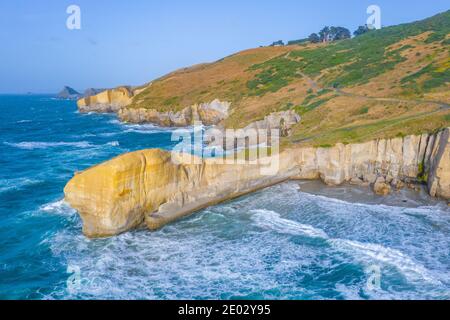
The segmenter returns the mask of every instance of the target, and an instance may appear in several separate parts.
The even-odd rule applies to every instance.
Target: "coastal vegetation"
[[[450,27],[450,10],[424,20],[370,31],[367,26],[360,26],[351,39],[349,30],[341,27],[325,27],[317,34],[318,40],[304,39],[292,41],[286,45],[281,41],[274,42],[272,46],[262,47],[239,52],[214,62],[181,69],[153,81],[134,96],[129,109],[154,109],[160,112],[178,112],[189,106],[218,99],[231,103],[229,115],[222,123],[227,128],[242,128],[274,112],[294,110],[303,117],[301,122],[294,127],[291,136],[283,138],[283,145],[301,144],[318,145],[332,145],[339,141],[348,143],[377,138],[386,138],[432,131],[450,125],[449,55]]]
[[[358,36],[359,36],[372,30],[374,29],[369,28],[369,27],[367,24],[363,26],[359,26],[357,30],[355,30],[353,34],[355,37]]]
[[[351,36],[351,32],[346,28],[342,27],[338,27],[330,26],[332,27],[325,26],[318,34],[316,33],[311,34],[308,38],[311,43],[317,43],[321,42],[326,43],[345,39],[349,39]]]

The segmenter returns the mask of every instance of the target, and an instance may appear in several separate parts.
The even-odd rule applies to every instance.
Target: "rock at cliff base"
[[[384,196],[389,195],[391,191],[391,187],[387,184],[384,178],[378,178],[374,185],[374,192],[378,195]]]
[[[362,187],[367,186],[365,187],[369,186],[369,183],[364,181],[365,180],[363,180],[359,178],[355,177],[351,179],[349,183],[351,184],[349,185],[362,186]]]
[[[393,181],[392,179],[391,186],[397,190],[400,190],[404,188],[405,186],[405,184],[400,180],[395,178]]]

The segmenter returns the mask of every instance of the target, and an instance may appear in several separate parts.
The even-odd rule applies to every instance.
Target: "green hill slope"
[[[298,144],[329,145],[339,142],[350,142],[428,132],[450,125],[450,58],[450,10],[425,20],[376,30],[355,38],[327,44],[316,44],[304,43],[282,47],[265,47],[244,51],[210,64],[204,64],[176,71],[152,82],[152,84],[135,96],[129,108],[141,108],[156,109],[160,111],[179,110],[196,103],[208,102],[217,98],[232,102],[232,114],[222,123],[228,127],[242,127],[272,112],[293,109],[302,115],[302,121],[295,127],[293,135],[285,140],[285,144]]]

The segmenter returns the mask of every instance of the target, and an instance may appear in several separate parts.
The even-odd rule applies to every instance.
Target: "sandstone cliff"
[[[78,108],[81,112],[117,113],[120,120],[129,123],[151,123],[168,127],[183,127],[191,125],[196,121],[202,122],[205,125],[216,125],[228,117],[231,103],[216,99],[208,103],[195,104],[177,112],[170,111],[166,112],[162,112],[155,109],[145,108],[133,108],[129,107],[132,103],[134,97],[140,93],[143,89],[133,89],[129,87],[120,87],[114,89],[106,90],[97,94],[84,97],[77,102]]]
[[[215,125],[227,118],[229,113],[230,103],[221,101],[217,99],[209,103],[196,104],[185,108],[182,111],[176,112],[171,111],[167,112],[160,112],[154,109],[138,108],[123,108],[118,111],[119,119],[125,122],[134,123],[153,123],[161,126],[172,127],[182,127],[191,125],[196,121],[202,122],[205,125]]]
[[[276,175],[263,175],[261,172],[267,161],[262,164],[217,164],[213,158],[203,160],[195,158],[198,164],[185,164],[174,161],[169,152],[158,150],[144,150],[123,155],[75,175],[65,188],[65,200],[79,212],[83,220],[83,232],[89,237],[102,237],[115,235],[132,229],[144,224],[150,229],[156,229],[172,221],[205,207],[290,179],[322,179],[326,184],[336,185],[355,180],[373,184],[380,178],[394,186],[400,181],[411,182],[418,181],[426,177],[431,195],[450,199],[450,129],[446,129],[434,134],[373,141],[367,143],[347,145],[339,144],[331,148],[300,148],[284,150],[279,156],[279,169]],[[191,157],[189,154],[177,157]],[[273,162],[274,158],[266,158]]]
[[[252,123],[243,130],[254,129],[258,130],[261,129],[280,129],[280,136],[285,137],[290,136],[291,132],[293,126],[300,122],[301,118],[294,110],[287,110],[289,111],[275,112],[270,114],[263,119],[263,120]]]
[[[117,112],[121,108],[129,105],[132,101],[133,94],[132,90],[128,87],[121,87],[112,89],[101,92],[96,95],[86,97],[79,100],[77,103],[79,111],[84,113],[89,112],[110,113]]]
[[[259,166],[251,165],[216,164],[211,160],[200,161],[202,164],[175,164],[169,152],[156,149],[135,152],[124,155],[76,175],[65,187],[66,200],[78,210],[83,220],[83,232],[90,237],[111,236],[137,227],[143,223],[150,229],[156,229],[172,221],[204,207],[286,180],[295,173],[285,169],[278,175],[262,177],[259,170]]]
[[[254,122],[242,129],[244,133],[259,132],[259,138],[263,138],[264,141],[267,141],[267,135],[270,130],[278,130],[280,137],[287,137],[291,135],[292,129],[294,126],[300,122],[301,118],[296,112],[292,110],[277,112],[272,113],[267,116],[262,120]],[[231,150],[236,148],[234,139],[225,139],[225,143],[222,141],[207,141],[208,147],[221,147],[227,150]],[[219,128],[222,132],[225,137],[226,133],[223,127]],[[265,130],[265,135],[260,133]],[[258,141],[254,141],[255,146]]]

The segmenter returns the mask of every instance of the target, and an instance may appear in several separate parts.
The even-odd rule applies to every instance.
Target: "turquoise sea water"
[[[233,299],[450,299],[450,211],[444,203],[434,201],[411,208],[389,205],[355,203],[305,193],[298,183],[293,182],[273,187],[243,198],[210,208],[155,232],[140,230],[109,239],[88,240],[81,233],[81,222],[75,211],[63,203],[63,187],[75,171],[82,170],[124,152],[153,147],[169,148],[175,144],[170,141],[171,131],[150,126],[122,125],[111,115],[85,115],[77,113],[74,102],[56,100],[49,96],[0,96],[0,299]],[[373,286],[367,284],[374,274],[380,281]]]

